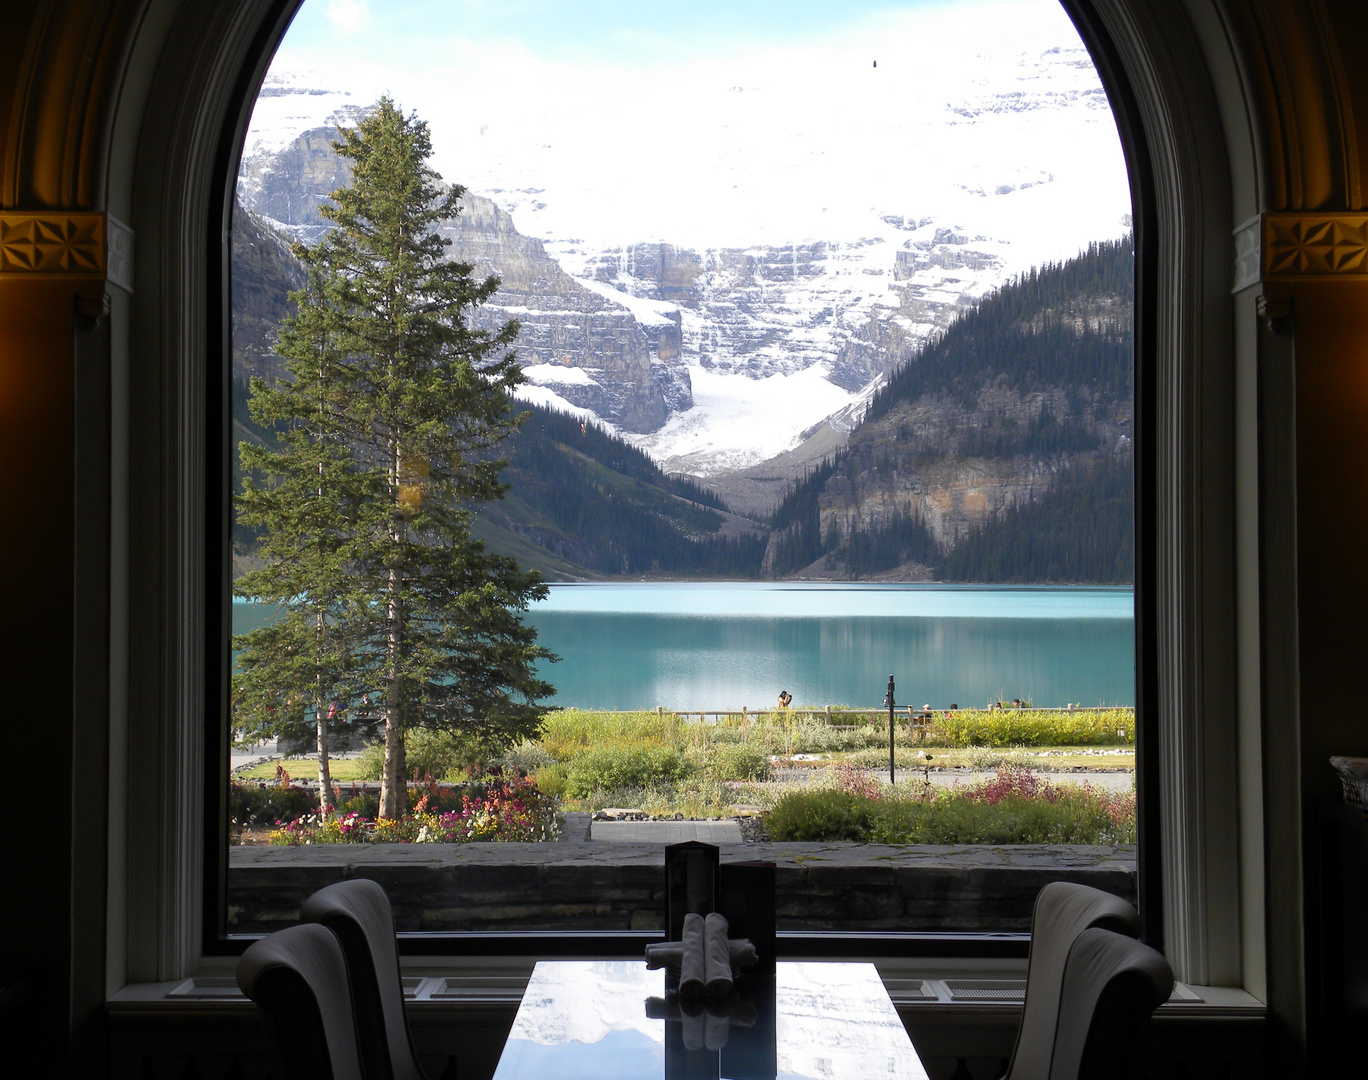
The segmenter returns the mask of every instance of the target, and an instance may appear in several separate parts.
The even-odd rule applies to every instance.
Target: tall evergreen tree
[[[531,733],[551,687],[535,675],[533,661],[548,656],[519,614],[546,591],[539,578],[471,539],[469,506],[502,496],[496,445],[517,425],[508,394],[523,381],[512,347],[519,327],[512,321],[496,332],[471,329],[468,316],[499,287],[495,276],[476,281],[470,265],[446,260],[438,225],[458,214],[462,187],[444,188],[427,163],[432,149],[426,125],[385,98],[352,130],[343,130],[333,149],[351,162],[352,186],[334,192],[322,212],[335,226],[316,246],[295,248],[309,275],[279,344],[292,379],[273,388],[253,382],[253,416],[292,425],[279,451],[246,452],[266,483],[244,485],[243,506],[277,560],[239,581],[238,591],[319,610],[317,641],[327,641],[339,694],[369,693],[384,722],[385,754],[380,813],[395,817],[406,810],[403,734],[416,726],[440,727],[505,738]],[[264,685],[271,662],[286,676],[284,653],[267,654],[268,637],[245,635],[242,668]],[[315,492],[316,513],[290,502],[290,489]],[[306,572],[318,574],[299,592],[286,596],[285,584]],[[312,543],[319,554],[291,567],[285,551],[306,552]]]

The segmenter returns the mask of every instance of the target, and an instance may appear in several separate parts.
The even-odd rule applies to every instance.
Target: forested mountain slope
[[[860,577],[898,570],[899,576],[998,582],[1130,582],[1132,574],[1132,242],[1128,239],[1095,245],[1076,259],[1035,270],[991,295],[891,377],[844,448],[790,490],[778,509],[763,568],[768,576],[803,573]]]
[[[713,493],[685,479],[665,475],[646,454],[590,423],[585,424],[566,414],[532,406],[524,426],[499,449],[509,462],[503,478],[511,486],[503,500],[483,506],[474,532],[492,548],[514,556],[524,565],[537,568],[550,580],[615,575],[754,577],[765,548],[764,528],[729,513]]]

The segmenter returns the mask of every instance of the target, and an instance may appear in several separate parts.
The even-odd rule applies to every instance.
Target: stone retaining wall
[[[374,878],[390,893],[399,931],[504,930],[662,930],[664,906],[662,845],[570,841],[548,844],[474,843],[459,845],[327,845],[300,847],[231,847],[227,899],[230,933],[266,933],[297,921],[300,902],[319,887],[352,877]],[[1135,846],[905,846],[805,843],[722,845],[721,862],[760,860],[775,862],[779,930],[905,931],[1027,930],[1036,893],[1050,880],[1081,881],[1136,902]]]

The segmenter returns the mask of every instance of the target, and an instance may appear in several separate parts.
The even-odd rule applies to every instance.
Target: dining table
[[[538,961],[527,985],[493,1080],[871,1080],[927,1080],[927,1075],[873,963],[803,961],[779,962],[771,976],[738,975],[730,995],[708,999],[681,999],[667,970],[650,970],[642,960]]]

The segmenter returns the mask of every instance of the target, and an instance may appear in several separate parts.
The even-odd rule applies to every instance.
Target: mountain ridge
[[[680,224],[678,207],[659,205],[661,238],[615,244],[570,233],[560,172],[532,185],[522,181],[536,170],[509,173],[505,129],[497,125],[468,134],[468,192],[468,212],[451,227],[457,258],[466,242],[505,280],[508,295],[494,302],[526,325],[523,358],[531,379],[528,400],[594,415],[643,447],[668,470],[719,478],[740,473],[801,446],[805,432],[861,403],[884,376],[1020,267],[1023,253],[973,220],[982,211],[1001,223],[1038,219],[1040,206],[1002,217],[1001,208],[1058,187],[1056,173],[1018,163],[992,167],[946,160],[963,170],[951,202],[897,213],[856,205],[813,206],[792,243],[773,238],[719,244],[686,228],[673,242],[663,237]],[[352,96],[273,73],[254,116],[240,176],[243,203],[304,238],[320,227],[316,208],[343,176],[330,155],[331,124],[352,122],[361,110]],[[947,115],[962,133],[1018,115],[1059,116],[1064,125],[1093,124],[1107,108],[1085,54],[1074,45],[1015,60],[998,81],[974,87]],[[749,110],[776,94],[774,87],[737,87]],[[570,139],[544,165],[575,159],[582,150]],[[586,315],[603,323],[580,348],[579,331]],[[701,220],[733,212],[704,198]],[[828,166],[832,151],[807,150]],[[519,282],[521,262],[532,272]],[[528,244],[540,245],[530,263]]]

